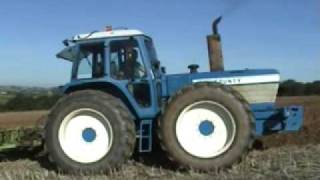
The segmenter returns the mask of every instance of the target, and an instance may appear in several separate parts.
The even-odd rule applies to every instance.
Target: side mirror
[[[69,45],[69,41],[70,40],[67,39],[63,40],[62,44],[63,43],[67,48]]]
[[[160,68],[160,61],[159,60],[155,60],[153,63],[154,68],[157,70],[161,69]]]
[[[166,74],[166,68],[165,67],[161,67],[161,72],[164,74]]]

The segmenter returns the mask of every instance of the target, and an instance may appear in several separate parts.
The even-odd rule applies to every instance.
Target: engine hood
[[[166,88],[164,94],[166,96],[172,96],[176,92],[182,88],[189,85],[194,83],[205,82],[215,82],[236,87],[245,87],[246,94],[250,95],[250,93],[256,94],[251,91],[258,91],[262,92],[260,88],[262,84],[275,84],[276,86],[268,92],[268,97],[273,97],[264,101],[274,101],[277,91],[280,80],[280,75],[278,71],[273,69],[257,69],[253,70],[247,69],[245,70],[226,71],[216,72],[209,72],[186,74],[188,73],[178,74],[166,75],[165,80]],[[252,89],[246,87],[252,87],[257,89],[250,88]],[[259,102],[264,100],[260,99]],[[256,101],[251,101],[254,103]],[[260,87],[258,90],[257,87]],[[269,93],[272,91],[272,94]],[[241,88],[241,90],[245,88]]]

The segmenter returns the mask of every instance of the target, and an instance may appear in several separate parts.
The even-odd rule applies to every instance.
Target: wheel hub
[[[84,140],[85,141],[89,143],[94,141],[96,138],[96,131],[94,129],[90,128],[87,128],[83,130],[82,133],[82,137]]]
[[[212,122],[208,120],[205,120],[201,122],[199,126],[199,130],[201,134],[205,136],[209,136],[209,135],[213,134],[214,130],[214,126]]]

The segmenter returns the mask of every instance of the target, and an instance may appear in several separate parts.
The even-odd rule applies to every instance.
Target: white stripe
[[[239,85],[240,86],[235,85],[231,85],[232,88],[233,86],[233,89],[239,92],[250,104],[255,103],[265,103],[269,102],[274,103],[276,99],[279,83],[259,83],[261,84],[257,84]]]
[[[228,85],[234,85],[249,84],[266,83],[275,82],[279,82],[280,80],[280,75],[278,74],[273,74],[269,75],[265,75],[249,76],[237,76],[225,78],[209,78],[193,79],[192,81],[193,83],[202,82],[216,82]]]
[[[95,39],[102,38],[113,37],[126,36],[143,35],[144,33],[138,30],[114,30],[112,31],[100,32],[96,32],[91,34],[89,33],[85,34],[81,34],[77,35],[72,39],[76,41],[87,39]]]

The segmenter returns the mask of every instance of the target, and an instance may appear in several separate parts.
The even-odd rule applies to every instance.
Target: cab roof
[[[78,58],[77,57],[76,55],[78,51],[76,47],[74,46],[69,46],[69,43],[75,43],[83,41],[87,41],[90,40],[107,38],[114,37],[124,37],[140,35],[146,35],[141,31],[133,29],[111,29],[113,30],[99,31],[95,31],[90,33],[75,35],[72,39],[68,39],[63,42],[67,41],[67,45],[65,44],[67,47],[65,48],[56,55],[59,59],[60,58],[70,61],[73,61]]]
[[[76,42],[79,41],[94,39],[99,39],[103,38],[116,37],[131,36],[140,35],[144,35],[144,33],[138,30],[132,29],[119,29],[117,30],[104,31],[98,32],[97,31],[93,32],[84,34],[80,34],[73,37],[72,40]]]

